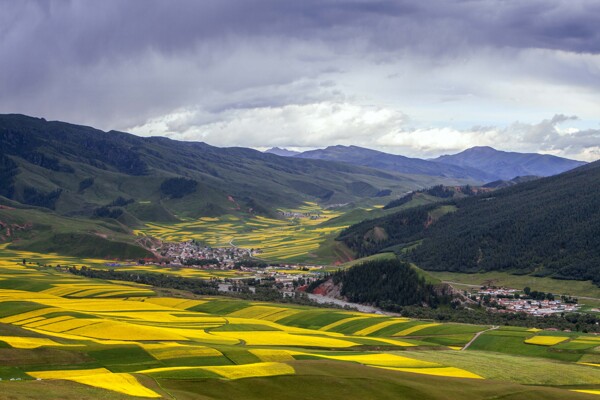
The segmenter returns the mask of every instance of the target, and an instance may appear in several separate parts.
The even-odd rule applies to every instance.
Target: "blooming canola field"
[[[158,238],[165,241],[180,242],[193,239],[213,247],[226,247],[234,245],[238,247],[260,249],[258,257],[270,261],[288,262],[293,261],[306,261],[311,259],[310,254],[319,248],[327,238],[335,237],[346,225],[322,226],[326,222],[342,214],[336,211],[323,209],[314,203],[307,202],[298,209],[290,210],[280,210],[291,216],[283,220],[258,216],[242,221],[237,216],[229,215],[218,217],[206,217],[174,224],[147,223],[145,227],[134,232],[139,235],[146,235]]]
[[[217,381],[235,382],[247,379],[299,378],[316,374],[312,369],[309,375],[305,369],[325,365],[329,368],[362,368],[391,376],[417,375],[437,379],[479,381],[487,379],[487,372],[474,367],[457,366],[445,361],[423,360],[424,355],[438,353],[455,353],[477,333],[490,327],[453,324],[440,324],[392,316],[301,306],[254,302],[220,297],[158,297],[152,287],[131,283],[94,280],[72,275],[57,269],[25,263],[13,254],[0,255],[0,359],[7,360],[0,368],[0,388],[15,388],[19,385],[68,385],[69,390],[91,390],[100,398],[172,398],[164,385],[186,386],[186,382],[204,382],[196,390]],[[546,350],[555,346],[587,344],[591,349],[600,344],[594,336],[574,335],[552,339],[543,332],[524,332],[521,342],[527,348]],[[568,365],[583,376],[587,376],[576,390],[593,392],[600,383],[600,370],[592,358]]]

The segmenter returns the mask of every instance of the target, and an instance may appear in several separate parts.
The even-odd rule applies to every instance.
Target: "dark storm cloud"
[[[198,51],[197,46],[250,45],[253,39],[259,37],[284,40],[321,41],[339,51],[357,51],[358,42],[364,41],[361,51],[416,49],[438,55],[444,54],[453,55],[480,46],[533,47],[578,52],[599,53],[600,46],[600,3],[593,1],[426,1],[313,1],[247,0],[160,1],[144,0],[112,1],[6,1],[1,2],[2,65],[9,89],[41,83],[57,69],[65,66],[85,68],[98,63],[134,58],[142,52],[154,51],[168,57],[185,57],[187,52],[193,54]],[[199,64],[215,62],[208,54],[195,60]]]
[[[151,49],[169,55],[188,50],[198,43],[234,40],[249,40],[257,36],[322,40],[334,42],[350,42],[366,38],[371,46],[393,49],[439,44],[496,46],[549,48],[568,51],[598,53],[600,49],[600,3],[593,1],[551,1],[545,0],[523,1],[454,1],[438,0],[422,2],[406,1],[340,1],[308,0],[302,1],[258,0],[232,0],[172,1],[134,0],[122,1],[106,0],[98,2],[82,1],[6,1],[2,2],[3,42],[11,35],[25,47],[31,55],[64,57],[84,65],[117,56],[133,57],[138,52]]]
[[[250,114],[259,109],[268,119],[270,107],[286,127],[289,120],[313,118],[312,110],[319,110],[320,119],[331,115],[344,121],[357,121],[346,113],[390,107],[389,115],[405,115],[404,104],[430,104],[429,115],[439,115],[437,104],[452,119],[452,102],[458,111],[472,106],[473,115],[507,109],[507,102],[515,101],[514,110],[524,113],[524,101],[531,109],[544,109],[544,117],[559,112],[586,115],[587,110],[559,109],[545,101],[563,89],[575,94],[569,103],[583,109],[597,97],[600,44],[600,2],[589,0],[506,0],[431,0],[427,1],[329,0],[181,0],[23,1],[0,0],[0,112],[19,112],[95,125],[105,129],[125,129],[164,119],[159,126],[176,126],[183,131],[203,132],[202,124],[222,120],[228,126],[237,126],[233,118],[262,123]],[[389,117],[389,129],[394,129],[398,117]],[[470,123],[489,124],[489,120],[472,118]],[[256,133],[256,146],[265,138]],[[337,126],[334,120],[320,126]],[[168,116],[186,115],[182,120]]]

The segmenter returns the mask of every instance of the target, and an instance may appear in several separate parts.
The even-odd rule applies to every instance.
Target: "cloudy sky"
[[[475,145],[490,145],[503,150],[542,152],[586,160],[600,159],[600,4],[595,0],[443,0],[411,1],[347,0],[233,0],[23,1],[0,0],[0,112],[25,114],[145,135],[162,135],[181,140],[203,141],[217,146],[280,147],[308,149],[337,144],[353,144],[411,156],[424,157],[456,152]]]

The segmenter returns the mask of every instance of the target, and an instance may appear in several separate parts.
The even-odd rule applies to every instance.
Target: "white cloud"
[[[389,132],[399,128],[405,119],[404,113],[391,109],[373,106],[364,106],[348,103],[321,102],[319,103],[287,105],[279,107],[266,107],[247,109],[231,109],[221,112],[217,118],[209,118],[208,113],[202,110],[182,110],[150,121],[146,124],[131,128],[133,133],[145,136],[152,135],[166,135],[174,139],[194,141],[201,140],[217,146],[272,146],[317,147],[327,144],[349,144],[372,146],[379,132]],[[199,123],[185,126],[191,119]],[[208,118],[216,121],[204,123]]]
[[[431,157],[441,154],[457,152],[473,146],[491,146],[501,150],[528,152],[540,152],[590,161],[597,159],[600,140],[600,130],[581,130],[568,125],[578,121],[576,117],[559,115],[534,124],[515,122],[507,126],[480,126],[461,130],[451,127],[411,127],[412,120],[401,111],[393,108],[340,102],[326,102],[245,109],[228,109],[215,114],[202,109],[182,109],[130,129],[133,133],[144,136],[164,135],[173,139],[191,141],[204,141],[215,146],[280,147],[302,149],[323,147],[335,144],[364,146],[392,153],[418,157]]]

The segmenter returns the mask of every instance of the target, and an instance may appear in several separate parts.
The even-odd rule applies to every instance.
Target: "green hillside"
[[[19,209],[5,206],[0,209],[0,242],[11,242],[11,248],[43,253],[58,253],[71,256],[105,258],[105,259],[120,258],[130,259],[151,257],[154,255],[147,249],[152,246],[149,239],[139,239],[132,235],[128,227],[115,220],[90,220],[60,216],[43,209],[25,208]]]
[[[277,208],[297,206],[305,201],[314,201],[320,204],[343,204],[383,196],[383,202],[406,191],[443,182],[452,184],[460,181],[445,178],[404,174],[328,161],[281,157],[244,148],[217,148],[204,143],[175,141],[162,137],[144,138],[121,132],[104,132],[93,128],[17,115],[0,115],[0,195],[22,203],[51,209],[61,214],[87,216],[118,217],[125,214],[133,224],[137,220],[167,222],[183,217],[216,216],[232,213],[274,216]]]
[[[410,249],[405,255],[424,269],[460,272],[478,272],[500,270],[521,274],[529,274],[565,279],[593,280],[596,284],[600,284],[600,199],[598,195],[600,187],[600,163],[596,162],[563,174],[520,184],[504,189],[469,198],[449,200],[445,205],[430,205],[402,211],[391,215],[357,224],[342,232],[339,239],[361,256],[369,255],[394,245]]]

